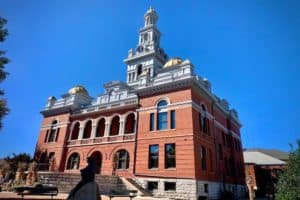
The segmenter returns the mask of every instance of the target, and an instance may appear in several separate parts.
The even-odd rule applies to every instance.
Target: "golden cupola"
[[[180,58],[173,58],[169,60],[164,64],[163,68],[167,68],[179,65],[184,61]]]
[[[69,89],[68,94],[73,95],[77,94],[81,94],[89,96],[87,91],[83,86],[77,85],[73,87],[74,88]]]

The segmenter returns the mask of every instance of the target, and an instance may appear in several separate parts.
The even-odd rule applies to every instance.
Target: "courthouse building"
[[[241,124],[236,111],[229,107],[229,103],[212,92],[211,83],[206,79],[195,74],[195,67],[190,60],[184,60],[178,57],[170,59],[160,45],[161,33],[157,27],[158,14],[151,7],[144,15],[144,26],[139,31],[137,47],[129,50],[128,56],[124,61],[127,66],[126,82],[114,81],[104,84],[105,92],[97,97],[91,97],[85,87],[77,85],[57,99],[51,95],[48,100],[45,108],[41,111],[43,119],[36,148],[35,158],[41,163],[47,163],[52,159],[55,163],[52,170],[68,173],[79,173],[80,169],[86,166],[86,157],[92,157],[97,165],[97,173],[104,175],[115,175],[132,179],[155,196],[161,196],[194,199],[201,197],[217,198],[223,190],[229,190],[239,195],[244,187],[244,177],[243,156],[240,131]]]

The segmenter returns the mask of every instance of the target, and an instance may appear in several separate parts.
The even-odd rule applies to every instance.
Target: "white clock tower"
[[[124,61],[127,65],[127,84],[134,87],[140,85],[142,79],[147,78],[150,82],[157,72],[165,63],[167,59],[167,56],[162,48],[160,48],[160,40],[161,34],[157,28],[156,23],[158,19],[158,15],[154,9],[150,7],[148,11],[145,13],[144,18],[145,22],[144,27],[140,29],[139,34],[139,40],[136,49],[130,49],[128,53],[128,57]]]

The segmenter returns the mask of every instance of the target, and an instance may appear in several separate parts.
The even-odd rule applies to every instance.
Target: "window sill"
[[[176,167],[171,167],[173,168],[165,168],[165,170],[175,171],[176,169]]]
[[[150,168],[147,170],[154,171],[159,170],[159,168]]]
[[[49,144],[56,143],[56,141],[52,141],[50,142],[46,142],[46,144],[48,144],[51,143]]]
[[[150,133],[162,132],[173,131],[177,129],[175,127],[174,129],[170,129],[156,130],[150,131]]]
[[[128,171],[130,169],[128,168],[126,169],[116,169],[116,171]]]

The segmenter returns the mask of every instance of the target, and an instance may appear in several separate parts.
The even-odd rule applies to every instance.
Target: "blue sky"
[[[125,80],[126,66],[123,62],[129,49],[136,47],[138,36],[138,29],[143,26],[143,15],[151,4],[159,14],[158,26],[163,35],[161,45],[170,57],[178,57],[191,60],[198,74],[209,79],[212,84],[214,93],[221,97],[228,99],[230,103],[238,112],[243,125],[241,131],[244,148],[258,147],[282,149],[286,151],[290,150],[289,143],[294,143],[300,136],[300,109],[298,105],[300,101],[299,85],[300,63],[300,2],[296,0],[283,1],[275,0],[237,0],[211,1],[187,0],[183,1],[117,0],[106,1],[102,0],[53,0],[49,1],[31,0],[22,1],[18,0],[0,1],[0,15],[8,20],[7,28],[10,34],[5,43],[0,44],[0,49],[5,50],[12,63],[6,66],[11,75],[1,85],[5,90],[11,111],[4,121],[4,127],[0,132],[0,157],[15,153],[24,152],[33,153],[42,118],[39,112],[43,109],[48,97],[52,95],[59,97],[75,84],[83,84],[93,97],[103,92],[103,84],[111,80]]]

